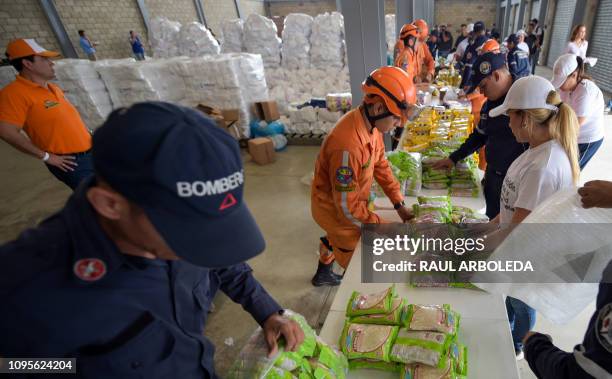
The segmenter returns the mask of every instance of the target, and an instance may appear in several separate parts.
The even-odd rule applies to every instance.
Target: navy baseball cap
[[[474,27],[473,31],[476,33],[485,30],[485,26],[484,22],[480,21],[476,21],[478,22],[474,23]]]
[[[234,138],[199,111],[163,102],[145,102],[112,112],[102,126],[94,132],[92,153],[95,172],[115,190],[140,207],[169,246],[181,258],[196,265],[213,268],[230,266],[247,260],[261,253],[265,247],[264,239],[255,221],[243,200],[244,172],[238,144]]]
[[[478,57],[472,67],[472,71],[470,79],[471,83],[469,90],[467,92],[468,94],[472,92],[477,88],[481,81],[490,75],[495,71],[506,66],[506,55],[502,53],[489,52],[478,56]]]
[[[518,43],[518,38],[517,34],[512,34],[508,36],[506,42],[509,43],[513,43],[515,45],[519,44]]]

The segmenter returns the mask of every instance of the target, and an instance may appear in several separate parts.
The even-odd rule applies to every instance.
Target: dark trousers
[[[525,303],[518,299],[508,296],[506,299],[506,305],[507,313],[510,324],[515,351],[518,352],[523,349],[523,343],[522,341],[529,331],[533,329],[536,319],[536,311]]]
[[[531,74],[534,75],[535,75],[535,71],[538,61],[540,53],[540,51],[538,48],[529,58],[531,66]]]
[[[62,171],[60,168],[46,164],[48,169],[57,179],[61,181],[73,190],[77,188],[81,181],[94,174],[91,152],[87,152],[74,154],[67,154],[75,157],[75,161],[77,164],[73,171]]]
[[[591,159],[601,146],[603,142],[603,138],[594,142],[578,144],[579,160],[579,166],[582,171],[586,165]]]
[[[495,171],[491,169],[487,169],[482,182],[484,195],[486,204],[486,215],[491,219],[495,218],[499,214],[500,208],[500,199],[501,191],[505,174]]]

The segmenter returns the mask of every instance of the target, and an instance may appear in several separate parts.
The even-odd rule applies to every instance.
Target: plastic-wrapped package
[[[113,107],[110,96],[102,79],[97,71],[94,63],[88,60],[78,59],[63,59],[55,62],[55,68],[56,76],[60,86],[69,100],[77,109],[87,127],[93,129],[99,127],[105,120],[108,114],[112,111]]]
[[[468,374],[468,347],[454,340],[449,347],[449,357],[451,360],[455,373],[460,375],[467,376]]]
[[[399,169],[398,180],[403,186],[403,192],[405,195],[414,196],[420,192],[422,187],[422,179],[421,156],[419,153],[408,153],[401,150],[397,150],[387,154],[387,158],[392,165],[393,166]]]
[[[390,352],[390,359],[395,362],[409,364],[416,363],[420,363],[436,367],[445,364],[450,341],[449,335],[440,332],[418,331],[410,331],[402,329],[399,332]]]
[[[165,58],[177,56],[179,55],[179,35],[181,27],[181,22],[171,21],[164,17],[156,17],[150,21],[149,39],[152,49],[154,58]]]
[[[231,19],[223,22],[222,25],[223,42],[222,47],[222,53],[238,53],[244,51],[243,37],[244,31],[244,21],[241,19]]]
[[[346,321],[342,334],[340,342],[343,352],[349,360],[363,358],[371,359],[389,362],[389,354],[394,340],[399,330],[398,326],[379,325],[371,324],[354,324]]]
[[[333,123],[337,123],[343,115],[343,113],[341,112],[332,112],[325,108],[317,108],[318,118],[321,121]]]
[[[390,313],[372,314],[354,317],[349,320],[353,323],[368,324],[391,325],[402,325],[406,322],[404,319],[406,315],[406,300],[398,297],[394,298],[392,304]]]
[[[354,359],[349,361],[349,370],[368,369],[372,369],[390,372],[399,373],[403,367],[401,364],[394,362],[387,362],[369,359]]]
[[[318,68],[337,67],[342,67],[345,63],[345,59],[344,22],[342,14],[336,12],[328,13],[317,15],[314,19],[310,40],[311,44],[310,57],[311,55],[311,65]]]
[[[326,95],[326,106],[328,110],[333,111],[346,111],[351,109],[352,105],[352,96],[350,92],[348,93],[330,93]]]
[[[458,314],[451,310],[449,304],[439,305],[422,305],[410,304],[407,309],[408,312],[406,317],[408,330],[417,331],[434,331],[454,335],[458,332],[460,316]]]
[[[387,47],[387,52],[392,54],[396,41],[396,14],[385,14],[385,36]]]
[[[395,298],[395,287],[394,285],[382,291],[374,294],[366,294],[355,291],[352,294],[347,305],[346,314],[348,317],[352,317],[373,314],[387,314],[391,312],[394,296]]]
[[[312,30],[313,18],[308,15],[300,13],[291,13],[286,16],[284,20],[284,27],[282,33],[282,66],[290,69],[303,68],[308,68],[310,65],[310,37]]]
[[[13,67],[9,65],[10,66],[0,66],[0,89],[2,88],[13,81],[14,81],[17,74],[17,72]]]
[[[292,123],[317,123],[317,113],[315,109],[311,106],[307,106],[299,109],[294,108],[289,110],[289,116]]]
[[[186,24],[182,25],[179,35],[179,51],[180,55],[192,57],[197,57],[209,54],[220,54],[220,47],[218,41],[214,38],[210,32],[205,26],[198,22],[191,22]]]
[[[263,62],[266,67],[278,67],[281,62],[281,57],[280,53],[281,47],[281,41],[277,34],[277,30],[276,26],[272,20],[263,16],[254,13],[249,15],[244,25],[244,42],[247,53],[261,54]]]
[[[459,379],[455,373],[452,365],[450,362],[446,362],[443,366],[443,368],[436,367],[432,367],[427,365],[421,364],[413,364],[405,365],[401,374],[401,378],[408,378],[431,379]]]

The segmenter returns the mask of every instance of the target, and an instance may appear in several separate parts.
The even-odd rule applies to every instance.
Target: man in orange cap
[[[414,79],[417,75],[417,57],[416,48],[417,40],[419,37],[419,29],[413,24],[405,24],[400,31],[400,37],[395,49],[401,48],[395,62],[395,66],[400,68],[407,72],[413,83]]]
[[[15,80],[0,91],[0,138],[20,151],[43,161],[51,173],[58,179],[74,190],[81,180],[94,173],[90,154],[91,144],[91,134],[85,126],[76,108],[67,100],[59,87],[48,82],[55,78],[54,64],[51,58],[58,57],[59,53],[43,49],[34,39],[17,39],[8,44],[6,54],[9,61],[19,73]],[[21,133],[22,129],[28,135],[28,139]]]
[[[429,35],[429,30],[426,21],[422,19],[414,20],[414,24],[419,29],[419,36],[417,42],[416,56],[417,66],[417,71],[416,82],[430,82],[433,80],[435,72],[435,62],[429,49],[426,42]]]
[[[362,223],[385,223],[377,214],[370,211],[367,205],[371,188],[374,178],[390,199],[402,220],[407,220],[412,217],[411,212],[404,205],[399,183],[395,178],[385,157],[383,134],[402,125],[407,118],[416,97],[415,88],[411,78],[402,70],[396,67],[386,66],[373,71],[362,84],[364,99],[359,107],[347,113],[338,123],[324,141],[317,159],[311,195],[311,209],[314,220],[328,234],[321,239],[319,265],[316,273],[312,280],[313,286],[336,285],[340,284],[340,276],[333,273],[332,266],[335,259],[342,268],[347,268],[360,237],[360,228]]]

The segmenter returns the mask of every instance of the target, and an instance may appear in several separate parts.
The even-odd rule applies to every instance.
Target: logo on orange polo
[[[51,100],[45,100],[44,103],[45,109],[49,109],[55,107],[59,105],[59,103]]]

